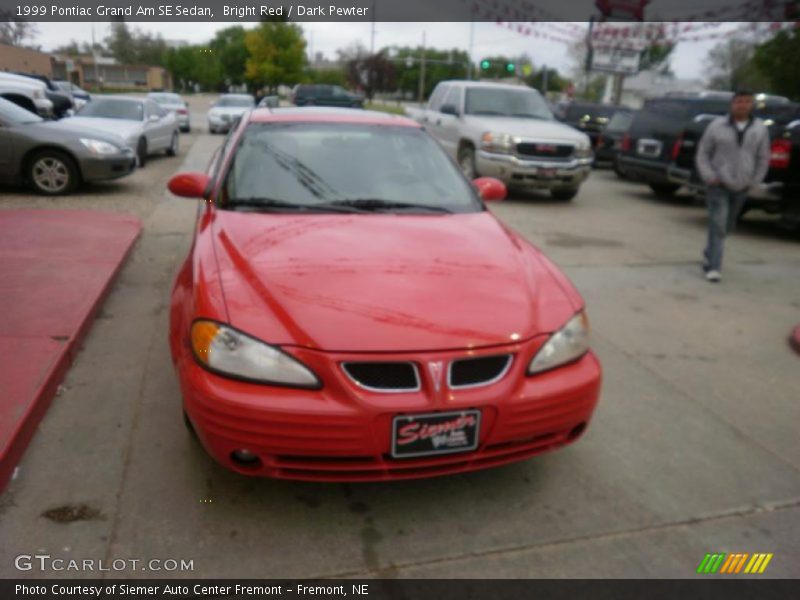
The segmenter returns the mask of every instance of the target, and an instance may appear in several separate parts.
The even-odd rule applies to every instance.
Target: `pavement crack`
[[[725,511],[658,524],[619,530],[580,535],[549,542],[526,544],[518,544],[476,551],[469,551],[440,557],[428,558],[392,563],[389,568],[396,574],[403,569],[451,563],[473,558],[488,558],[528,552],[532,550],[545,550],[575,544],[616,539],[729,519],[741,518],[769,512],[797,509],[800,508],[800,497],[786,500],[737,508]],[[386,567],[378,567],[373,569],[344,571],[340,572],[314,575],[312,579],[326,579],[373,577],[385,577]]]

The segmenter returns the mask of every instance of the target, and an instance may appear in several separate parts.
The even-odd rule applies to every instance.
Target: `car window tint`
[[[429,107],[430,109],[438,111],[442,103],[443,98],[447,92],[449,86],[445,84],[439,84],[435,89],[431,97],[430,96]]]

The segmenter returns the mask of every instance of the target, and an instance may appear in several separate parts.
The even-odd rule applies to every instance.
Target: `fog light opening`
[[[247,468],[256,468],[262,465],[259,456],[245,449],[239,449],[231,452],[231,460],[240,466]]]
[[[583,422],[571,429],[567,436],[569,441],[572,441],[578,438],[585,430],[588,425],[584,422]]]

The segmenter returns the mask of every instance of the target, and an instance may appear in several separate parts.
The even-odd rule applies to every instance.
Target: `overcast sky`
[[[502,54],[513,56],[526,52],[532,57],[535,65],[547,64],[565,72],[572,67],[563,43],[522,35],[497,24],[484,22],[474,24],[473,60],[477,62],[483,56]],[[470,33],[470,23],[375,23],[375,47],[398,45],[420,45],[424,32],[427,46],[444,49],[455,48],[468,49]],[[335,58],[337,49],[359,41],[369,48],[372,23],[335,23],[315,22],[302,24],[311,53],[322,52],[327,58]],[[74,40],[91,41],[93,26],[96,39],[100,41],[109,34],[110,23],[63,22],[59,23],[39,23],[36,43],[48,50]],[[186,23],[131,23],[130,26],[162,35],[165,39],[200,43],[210,40],[217,30],[239,23],[202,22]],[[676,75],[681,78],[705,78],[704,58],[718,40],[706,40],[698,42],[680,42],[673,54],[671,65]],[[542,30],[546,31],[547,24],[541,24]],[[255,24],[244,24],[246,28]]]

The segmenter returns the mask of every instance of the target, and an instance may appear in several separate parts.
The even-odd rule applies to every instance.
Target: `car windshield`
[[[13,124],[27,124],[38,123],[44,121],[39,116],[7,100],[0,98],[0,120]]]
[[[501,88],[490,88],[472,88],[467,90],[466,94],[465,113],[472,115],[480,115],[534,118],[548,120],[553,120],[553,115],[543,98],[536,91],[529,89],[523,89],[517,90]]]
[[[141,101],[113,98],[93,98],[93,100],[80,109],[77,114],[82,117],[105,118],[139,121],[143,120],[143,105]]]
[[[567,109],[565,118],[570,121],[574,121],[587,120],[599,118],[608,118],[617,112],[616,107],[610,106],[587,104],[578,104],[572,103]]]
[[[148,95],[149,98],[160,104],[181,104],[183,103],[179,95],[175,94],[163,93],[156,94],[152,94]]]
[[[406,212],[475,212],[483,209],[475,193],[452,162],[433,139],[419,128],[333,123],[255,123],[248,126],[238,147],[224,187],[223,204],[231,208],[237,204],[255,209],[336,211],[349,207],[351,212],[374,211]]]
[[[251,97],[222,97],[217,101],[216,106],[221,107],[235,107],[252,108],[254,105],[254,99]]]
[[[634,112],[622,110],[614,113],[613,117],[610,120],[607,125],[607,131],[627,131],[634,117]]]

